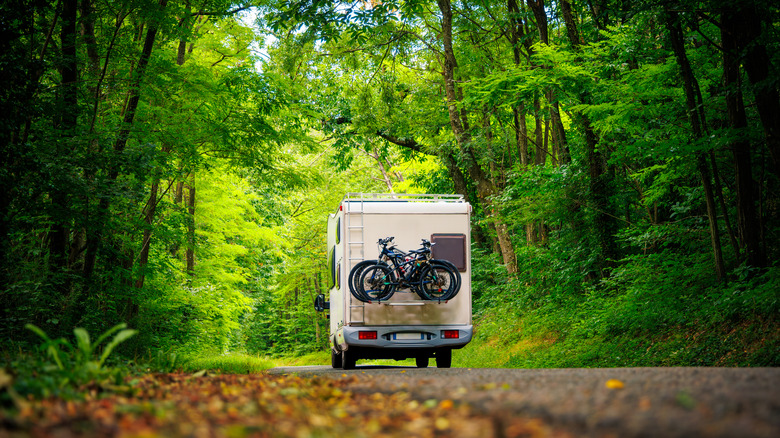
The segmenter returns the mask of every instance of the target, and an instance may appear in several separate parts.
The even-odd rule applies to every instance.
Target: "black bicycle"
[[[416,293],[423,299],[428,300],[447,301],[453,298],[459,291],[461,278],[457,268],[446,260],[433,259],[431,252],[432,243],[423,239],[421,249],[404,252],[389,244],[395,239],[389,237],[378,241],[380,254],[378,260],[367,260],[359,263],[351,270],[348,282],[352,294],[360,301],[367,302],[388,300],[397,290],[407,288]]]

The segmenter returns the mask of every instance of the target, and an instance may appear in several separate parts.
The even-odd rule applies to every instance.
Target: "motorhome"
[[[328,217],[328,259],[331,281],[328,303],[320,295],[315,306],[320,310],[329,310],[332,363],[333,368],[353,369],[360,359],[402,359],[414,358],[418,367],[428,367],[429,359],[434,358],[437,368],[450,368],[452,360],[452,351],[463,347],[471,340],[473,331],[471,290],[470,225],[471,205],[460,195],[417,195],[348,193],[343,199],[335,212]],[[351,293],[348,278],[353,267],[362,261],[378,259],[377,241],[394,236],[394,243],[398,249],[406,251],[420,248],[423,239],[430,241],[433,258],[450,262],[460,273],[460,286],[457,294],[448,301],[424,299],[409,288],[400,288],[387,300],[366,302],[359,300]]]

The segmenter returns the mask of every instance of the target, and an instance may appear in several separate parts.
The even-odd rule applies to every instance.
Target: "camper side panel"
[[[330,325],[331,343],[335,345],[335,341],[332,336],[337,332],[338,328],[344,326],[345,307],[344,293],[343,266],[344,242],[342,230],[340,230],[343,220],[343,213],[339,211],[335,214],[329,216],[328,221],[328,266],[330,278]]]

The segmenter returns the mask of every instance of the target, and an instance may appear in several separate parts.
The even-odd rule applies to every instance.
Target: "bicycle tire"
[[[456,266],[447,260],[443,259],[433,259],[428,263],[433,264],[442,264],[449,268],[454,274],[456,278],[456,291],[453,297],[459,291],[461,284],[461,276],[460,272]]]
[[[381,301],[389,299],[395,291],[395,284],[391,269],[387,265],[377,264],[363,270],[360,277],[358,291],[371,301]]]
[[[362,295],[359,291],[359,283],[362,272],[368,267],[384,263],[379,262],[379,260],[364,260],[355,265],[350,272],[348,279],[348,284],[351,294],[357,299],[362,302],[368,302],[370,301],[369,297]]]
[[[458,292],[456,276],[450,268],[443,264],[427,264],[422,269],[418,288],[424,299],[435,301],[447,301],[455,296]]]

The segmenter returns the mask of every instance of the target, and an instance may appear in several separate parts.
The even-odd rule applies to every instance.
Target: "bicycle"
[[[408,288],[425,300],[447,301],[456,295],[460,287],[460,273],[449,261],[432,259],[431,252],[432,243],[422,238],[422,249],[403,252],[393,246],[387,247],[395,238],[389,237],[378,241],[380,253],[378,260],[369,260],[358,263],[351,271],[348,281],[351,293],[360,301],[367,302],[388,300],[399,289]],[[392,263],[392,268],[388,263]]]

